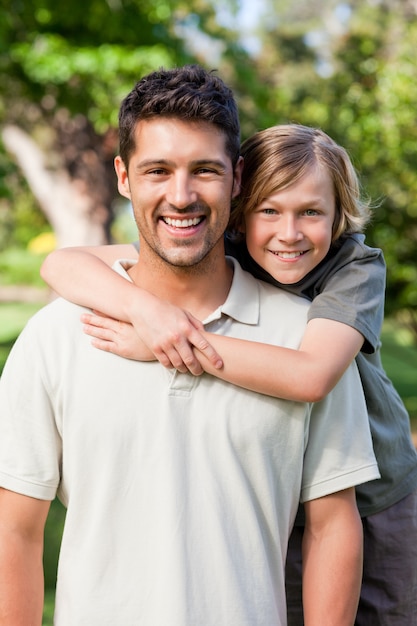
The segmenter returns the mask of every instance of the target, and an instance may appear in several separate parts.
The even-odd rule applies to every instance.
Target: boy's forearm
[[[303,543],[303,601],[305,626],[353,626],[355,620],[359,598],[362,576],[362,547],[363,543],[362,526],[356,507],[350,510],[346,509],[343,513],[317,531],[306,528]],[[336,499],[332,506],[337,507],[338,503]]]
[[[359,350],[364,338],[355,330],[341,323],[321,319],[309,322],[299,350],[273,345],[261,344],[230,337],[207,333],[207,338],[222,358],[224,365],[222,369],[216,370],[197,353],[197,356],[206,372],[239,386],[261,393],[290,400],[308,402],[317,402],[323,399],[336,384]]]
[[[46,258],[42,266],[41,271],[42,278],[61,296],[79,305],[100,311],[111,317],[125,321],[131,321],[129,314],[131,303],[136,297],[136,289],[134,285],[115,272],[101,259],[91,254],[77,250],[57,250]]]
[[[320,355],[311,355],[297,350],[269,344],[263,344],[226,336],[218,335],[214,333],[206,333],[207,341],[212,345],[222,358],[224,365],[222,369],[217,369],[197,351],[195,352],[204,370],[208,373],[238,386],[263,394],[290,400],[306,402],[318,401],[322,398],[314,395],[321,386],[320,379],[325,377],[318,366],[320,362]]]

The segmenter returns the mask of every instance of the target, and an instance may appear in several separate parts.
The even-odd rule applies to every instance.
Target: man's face
[[[208,123],[186,122],[181,120],[161,117],[138,122],[135,132],[135,150],[132,154],[127,171],[121,157],[116,157],[115,163],[120,193],[131,200],[140,236],[140,249],[141,259],[158,259],[176,267],[194,267],[216,249],[223,251],[223,235],[228,223],[231,199],[239,192],[240,180],[240,163],[233,172],[231,160],[226,151],[224,135],[214,126]]]

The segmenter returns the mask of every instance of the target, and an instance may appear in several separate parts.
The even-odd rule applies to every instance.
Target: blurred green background
[[[0,369],[15,338],[28,317],[50,296],[38,273],[43,257],[56,246],[90,245],[135,239],[135,230],[130,210],[118,195],[112,161],[117,150],[117,112],[121,100],[143,74],[159,67],[195,62],[218,71],[235,92],[241,114],[242,140],[261,128],[280,123],[297,122],[320,127],[348,149],[362,181],[364,195],[370,197],[376,209],[367,233],[368,244],[383,248],[387,264],[386,321],[384,327],[382,356],[386,368],[410,412],[413,429],[417,428],[417,70],[415,47],[417,36],[417,9],[414,0],[316,0],[161,0],[30,0],[0,0],[0,289]],[[53,598],[56,554],[63,514],[62,509],[55,503],[47,527],[46,584]],[[44,626],[51,624],[52,600],[46,603]]]

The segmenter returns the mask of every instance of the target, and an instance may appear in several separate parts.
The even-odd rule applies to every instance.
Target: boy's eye
[[[276,214],[276,210],[272,208],[264,208],[260,211],[265,214],[270,215]]]
[[[307,209],[304,211],[305,215],[310,216],[314,216],[318,215],[319,212],[315,209]]]

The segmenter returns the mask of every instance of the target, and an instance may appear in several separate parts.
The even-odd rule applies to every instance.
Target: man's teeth
[[[164,217],[163,219],[167,225],[173,226],[177,228],[184,228],[198,225],[202,220],[202,218],[184,219],[172,219],[168,217]]]

